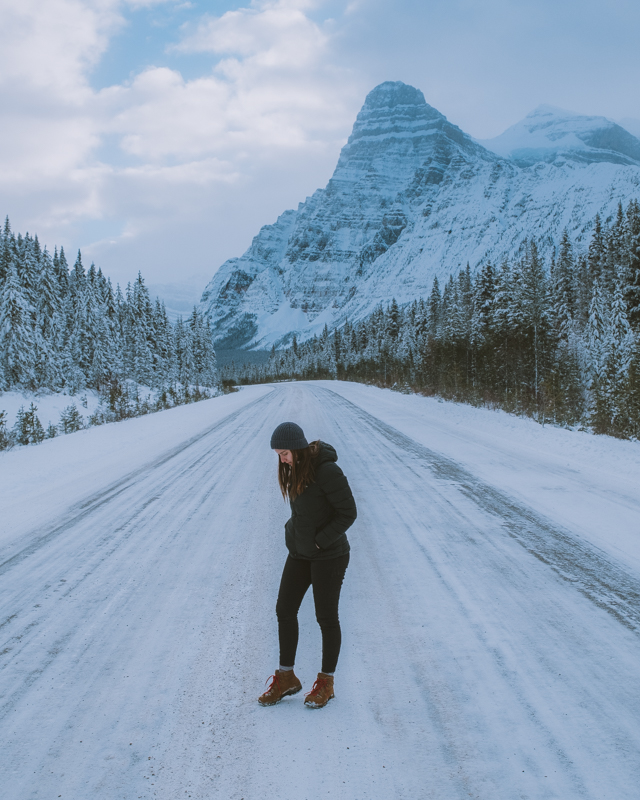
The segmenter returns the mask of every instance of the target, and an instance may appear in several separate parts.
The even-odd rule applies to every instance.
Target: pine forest
[[[195,307],[188,319],[171,323],[163,303],[152,299],[141,275],[122,292],[93,264],[85,271],[80,252],[70,270],[63,249],[52,254],[40,245],[37,237],[14,235],[7,219],[0,237],[0,387],[1,391],[64,392],[72,396],[89,389],[99,392],[102,402],[87,424],[99,424],[211,396],[211,389],[217,390],[218,378],[210,324]],[[37,441],[85,426],[74,404],[64,411],[59,424],[45,431],[35,413],[37,407],[32,403],[29,409],[20,409],[14,429],[7,428],[5,412],[0,412],[0,448]]]
[[[441,286],[434,280],[431,295],[400,308],[395,300],[377,308],[366,318],[299,343],[294,338],[288,350],[273,353],[265,366],[224,367],[224,380],[248,383],[276,380],[334,378],[366,382],[529,415],[538,420],[626,438],[640,438],[640,205],[633,200],[625,210],[619,204],[617,216],[604,222],[596,215],[588,248],[581,252],[566,230],[547,264],[541,257],[535,239],[524,240],[517,256],[500,264],[485,263],[473,273],[468,266]]]

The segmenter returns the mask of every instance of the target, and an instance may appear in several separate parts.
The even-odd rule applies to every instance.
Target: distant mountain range
[[[483,146],[523,167],[528,167],[540,162],[555,163],[562,159],[584,164],[597,163],[607,163],[636,166],[640,165],[640,140],[619,125],[602,117],[579,116],[548,105],[541,105],[523,120],[494,139],[479,142]]]
[[[200,304],[212,322],[219,347],[261,348],[285,345],[295,333],[301,339],[368,314],[377,304],[395,298],[400,304],[429,294],[435,276],[442,281],[469,262],[472,268],[516,254],[525,237],[535,237],[543,255],[556,246],[565,227],[575,242],[587,245],[593,218],[598,211],[605,220],[614,214],[618,204],[640,196],[640,139],[606,118],[581,116],[543,105],[495,139],[477,142],[427,103],[421,91],[400,82],[386,82],[375,88],[366,99],[329,183],[293,210],[286,211],[271,225],[264,226],[243,256],[225,261],[206,288]]]

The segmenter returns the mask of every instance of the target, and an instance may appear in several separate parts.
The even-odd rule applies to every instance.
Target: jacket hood
[[[319,444],[319,451],[316,460],[316,467],[327,462],[336,462],[338,459],[337,453],[334,447],[324,442],[320,441]]]

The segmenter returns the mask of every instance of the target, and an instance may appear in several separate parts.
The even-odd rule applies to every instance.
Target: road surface
[[[0,783],[4,800],[65,799],[338,800],[589,799],[631,800],[640,796],[640,576],[549,519],[325,387],[284,383],[220,420],[206,432],[129,473],[123,452],[123,476],[32,531],[0,566]],[[359,517],[349,534],[353,552],[342,595],[343,649],[336,677],[336,699],[320,712],[306,709],[300,694],[268,709],[255,702],[278,662],[274,603],[285,553],[283,525],[288,515],[276,484],[276,459],[267,446],[273,427],[290,418],[302,424],[308,436],[333,443],[357,500]],[[320,666],[320,636],[310,594],[303,603],[297,672],[308,692]]]

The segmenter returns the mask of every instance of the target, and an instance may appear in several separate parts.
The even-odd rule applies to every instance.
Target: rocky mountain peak
[[[422,91],[398,81],[382,83],[369,93],[357,117],[350,136],[340,155],[332,181],[358,182],[374,174],[400,187],[417,169],[435,159],[440,162],[444,158],[447,163],[461,150],[471,156],[491,160],[494,154],[481,147],[458,127],[450,123],[445,116],[427,103]]]
[[[202,308],[210,318],[219,348],[285,346],[295,333],[300,339],[366,315],[379,303],[395,298],[400,304],[429,295],[434,276],[443,281],[469,263],[472,267],[518,253],[524,237],[534,236],[550,251],[567,227],[576,242],[586,241],[596,211],[606,220],[623,203],[637,196],[640,183],[640,140],[603,117],[583,117],[545,105],[483,147],[426,102],[422,92],[401,82],[386,82],[373,89],[366,98],[328,185],[260,231],[245,254],[222,265],[202,295]]]
[[[424,95],[421,90],[406,84],[401,81],[386,81],[372,89],[366,97],[360,114],[378,109],[391,109],[399,107],[426,106],[427,104]]]

